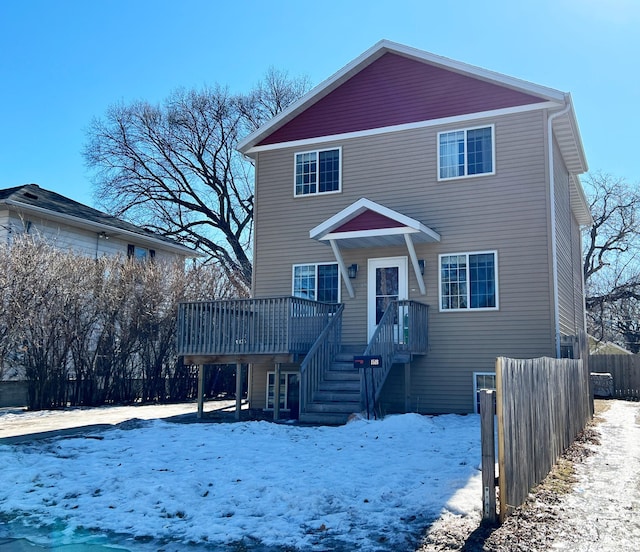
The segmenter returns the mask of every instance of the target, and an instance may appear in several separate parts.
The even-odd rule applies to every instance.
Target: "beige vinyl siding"
[[[564,335],[576,335],[580,330],[584,330],[584,316],[582,296],[581,253],[580,229],[571,211],[569,182],[570,176],[563,161],[558,146],[554,142],[554,177],[555,195],[557,259],[560,333]]]
[[[275,364],[269,362],[253,363],[251,366],[249,385],[250,409],[264,410],[267,406],[266,398],[267,380],[267,373],[275,371]],[[300,369],[299,364],[291,363],[283,363],[281,366],[281,372],[299,372]]]
[[[505,355],[523,358],[554,354],[554,336],[551,298],[548,220],[548,179],[545,144],[546,112],[536,111],[473,122],[473,127],[495,124],[496,174],[437,182],[437,132],[465,128],[463,123],[346,140],[322,145],[323,147],[342,146],[342,193],[302,198],[293,198],[293,159],[298,147],[259,153],[256,197],[258,208],[255,231],[255,297],[291,294],[291,264],[334,260],[330,246],[310,240],[308,231],[363,196],[422,222],[441,235],[441,243],[416,244],[417,257],[425,260],[426,296],[421,295],[411,265],[409,269],[409,298],[430,304],[429,353],[412,364],[412,405],[423,412],[473,412],[473,371],[494,371],[495,357]],[[438,275],[438,254],[496,251],[499,274],[499,311],[439,312]],[[353,284],[356,298],[350,298],[343,285],[344,321],[344,343],[366,343],[367,258],[409,256],[405,246],[343,250],[345,264],[358,263],[359,273]],[[388,386],[402,386],[402,369],[395,384],[391,379]]]

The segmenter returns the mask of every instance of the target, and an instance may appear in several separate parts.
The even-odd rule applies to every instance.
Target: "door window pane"
[[[399,299],[399,267],[385,267],[376,269],[376,324],[378,324],[391,301]]]

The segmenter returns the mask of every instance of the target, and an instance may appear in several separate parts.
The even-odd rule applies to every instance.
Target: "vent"
[[[38,196],[30,192],[26,192],[23,194],[25,198],[36,200],[38,199]]]

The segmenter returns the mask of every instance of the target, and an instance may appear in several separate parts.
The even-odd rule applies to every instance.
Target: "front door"
[[[369,259],[368,264],[368,340],[370,340],[390,301],[407,299],[408,282],[407,277],[407,257],[381,258]],[[398,336],[397,327],[393,334]]]

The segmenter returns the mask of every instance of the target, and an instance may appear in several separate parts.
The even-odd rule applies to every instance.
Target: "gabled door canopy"
[[[414,243],[439,242],[441,237],[438,233],[414,219],[365,198],[361,198],[324,222],[310,230],[310,238],[330,243],[350,297],[354,298],[354,293],[340,249],[394,246],[406,244],[421,292],[424,296],[426,291],[414,247]]]

